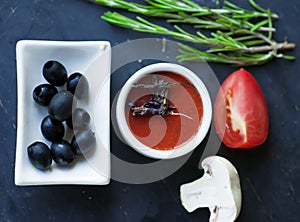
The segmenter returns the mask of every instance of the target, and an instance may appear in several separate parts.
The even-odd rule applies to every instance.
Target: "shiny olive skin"
[[[51,117],[58,120],[59,121],[64,121],[71,117],[72,113],[72,108],[73,104],[75,107],[77,103],[76,97],[72,96],[74,95],[68,91],[64,90],[62,91],[57,93],[52,99],[48,107],[48,112]]]
[[[91,119],[89,113],[85,110],[81,108],[77,108],[73,110],[72,115],[70,118],[66,120],[66,122],[67,126],[71,129],[73,129],[76,131],[84,129],[89,125]]]
[[[33,91],[33,95],[32,95],[35,102],[40,105],[44,106],[48,106],[50,102],[53,97],[58,91],[56,87],[52,85],[48,84],[41,84],[37,86],[36,86],[34,90]]]
[[[64,85],[67,81],[68,78],[66,69],[60,62],[56,61],[50,60],[46,62],[43,67],[43,75],[46,80],[51,84],[55,86],[60,86]]]
[[[30,161],[33,165],[36,168],[43,171],[50,169],[52,162],[52,157],[51,152],[49,148],[46,144],[42,142],[36,141],[27,147],[27,153]]]
[[[68,91],[69,91],[77,97],[75,98],[82,99],[83,99],[87,97],[89,92],[89,84],[87,78],[82,74],[78,72],[75,72],[69,76],[66,86]]]
[[[71,143],[73,151],[78,155],[86,154],[87,153],[94,149],[96,145],[96,138],[94,133],[89,129],[85,129],[85,130],[77,132],[73,137]]]
[[[41,127],[41,131],[44,137],[48,140],[54,142],[62,139],[65,133],[64,125],[59,121],[53,118],[49,115],[42,120]]]
[[[71,144],[65,140],[62,140],[52,143],[51,148],[51,152],[53,160],[59,165],[64,166],[68,165],[74,160],[76,155],[75,154],[72,150]]]

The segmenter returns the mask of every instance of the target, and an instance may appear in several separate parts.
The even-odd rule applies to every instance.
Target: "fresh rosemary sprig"
[[[183,41],[201,44],[208,47],[206,51],[201,51],[195,48],[180,43],[180,54],[178,57],[179,61],[201,61],[226,63],[238,66],[260,65],[269,61],[274,58],[282,58],[290,60],[294,60],[296,58],[280,53],[283,51],[295,48],[295,44],[286,42],[279,43],[272,39],[273,34],[276,30],[273,26],[273,20],[278,19],[278,15],[272,13],[269,9],[265,9],[256,4],[255,0],[248,0],[255,11],[246,10],[227,1],[224,1],[224,7],[216,9],[211,9],[207,7],[203,7],[190,0],[145,0],[149,5],[143,5],[131,2],[127,2],[122,0],[93,0],[93,2],[114,8],[119,8],[145,15],[167,18],[167,22],[174,23],[183,23],[192,24],[196,30],[196,34],[191,34],[174,24],[174,31],[150,22],[140,17],[136,17],[136,21],[127,17],[115,12],[107,12],[101,17],[105,20],[113,24],[126,28],[132,29],[136,31],[166,35]],[[205,36],[200,29],[211,30],[210,37]]]
[[[173,23],[188,23],[193,24],[195,28],[218,29],[230,29],[233,27],[224,26],[224,23],[220,23],[214,19],[220,17],[228,20],[229,13],[233,19],[243,19],[243,23],[232,20],[233,24],[246,28],[251,28],[255,25],[248,21],[254,18],[264,18],[267,22],[269,17],[276,20],[279,16],[273,13],[269,14],[268,10],[254,12],[241,8],[227,1],[224,2],[225,6],[221,9],[211,9],[207,7],[203,7],[189,0],[180,1],[176,0],[146,0],[150,5],[147,6],[122,0],[90,0],[91,1],[103,5],[114,8],[126,9],[126,10],[140,14],[157,17],[167,18],[167,21]],[[275,28],[265,27],[262,26],[257,28],[262,31],[275,31]],[[255,2],[251,1],[254,7],[260,7]]]

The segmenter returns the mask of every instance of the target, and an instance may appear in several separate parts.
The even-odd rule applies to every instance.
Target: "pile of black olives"
[[[90,116],[88,112],[82,108],[76,108],[77,100],[88,98],[89,86],[87,78],[79,72],[75,72],[68,77],[67,71],[63,64],[57,61],[50,60],[44,64],[42,72],[45,79],[48,83],[37,85],[33,91],[33,98],[36,103],[42,106],[48,106],[48,115],[41,121],[41,130],[42,134],[51,144],[50,149],[44,142],[36,141],[27,147],[28,158],[37,169],[45,171],[52,167],[52,159],[57,165],[65,166],[71,163],[75,159],[76,155],[80,155],[85,154],[93,149],[96,144],[96,139],[94,134],[90,128],[89,130]],[[64,139],[66,128],[65,130],[64,122],[74,134],[70,142]]]

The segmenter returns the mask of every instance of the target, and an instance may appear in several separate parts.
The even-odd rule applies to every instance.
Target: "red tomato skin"
[[[227,77],[223,83],[217,94],[214,106],[214,122],[216,129],[218,135],[225,145],[230,148],[251,148],[256,147],[264,143],[267,138],[269,129],[269,122],[267,105],[262,91],[259,85],[253,76],[243,68],[234,72]],[[233,122],[238,123],[243,127],[232,129]]]

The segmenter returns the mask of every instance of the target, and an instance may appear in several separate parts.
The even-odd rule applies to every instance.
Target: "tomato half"
[[[263,94],[257,82],[251,74],[244,69],[239,70],[234,72],[226,78],[218,92],[214,106],[214,121],[217,132],[222,141],[227,147],[236,148],[248,148],[255,147],[262,144],[267,138],[269,127],[268,112],[266,102]]]

